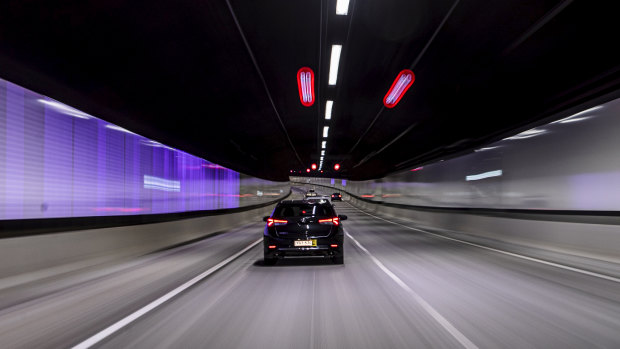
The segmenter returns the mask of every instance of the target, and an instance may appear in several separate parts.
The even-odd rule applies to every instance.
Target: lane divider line
[[[374,218],[412,230],[418,231],[427,234],[440,238],[456,242],[491,251],[518,258],[546,265],[582,274],[618,283],[620,283],[620,278],[598,273],[569,266],[544,260],[532,257],[522,255],[474,243],[434,233],[417,228],[414,228],[409,226],[373,215],[362,210],[347,202],[347,204],[359,211]]]
[[[177,295],[228,264],[263,241],[263,237],[253,242],[245,248],[224,260],[195,277],[138,310],[115,323],[92,336],[80,343],[72,347],[74,349],[84,349],[89,348],[109,336],[126,326]]]
[[[397,284],[404,290],[411,295],[416,302],[428,313],[447,331],[466,349],[475,349],[479,348],[464,335],[436,310],[417,293],[390,270],[379,260],[367,250],[367,249],[345,230],[346,235],[350,239],[364,252],[368,255],[375,264]]]

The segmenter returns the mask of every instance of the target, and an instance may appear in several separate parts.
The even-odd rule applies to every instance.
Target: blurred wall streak
[[[273,182],[247,176],[144,137],[64,104],[0,79],[0,220],[152,214],[236,208],[268,202],[288,194],[290,186],[285,182]]]
[[[357,196],[376,201],[417,206],[477,208],[600,211],[620,211],[620,98],[601,105],[587,109],[548,124],[531,129],[488,145],[462,156],[417,167],[379,179],[359,182],[348,181],[344,187],[339,180],[316,178],[313,182],[341,189]],[[304,180],[293,176],[292,180]]]
[[[327,178],[291,177],[291,181],[326,186],[325,190],[341,191],[352,195],[343,195],[348,202],[367,212],[385,215],[407,220],[417,227],[438,233],[544,259],[620,277],[620,229],[620,99],[616,99],[508,137],[461,156],[416,167],[375,180],[361,181],[344,181]]]

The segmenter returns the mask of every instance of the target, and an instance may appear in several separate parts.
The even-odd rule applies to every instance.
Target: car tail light
[[[267,222],[268,227],[270,227],[274,225],[281,225],[286,224],[289,222],[286,220],[282,220],[270,218],[269,219],[268,217]]]
[[[268,248],[271,249],[275,249],[276,247],[276,245],[269,245]]]
[[[410,70],[406,69],[401,71],[394,81],[392,85],[386,94],[383,101],[386,108],[393,108],[401,99],[405,93],[410,87],[413,83],[415,79],[415,74]]]
[[[297,78],[300,100],[303,106],[309,107],[313,105],[314,101],[314,72],[309,67],[304,67],[299,70],[297,74]]]
[[[338,197],[343,197],[340,195],[338,195]]]
[[[338,226],[339,224],[339,218],[337,217],[333,217],[335,218],[320,219],[319,222],[321,224],[333,225]]]
[[[331,244],[330,247],[335,248],[339,247],[338,246],[337,244]]]

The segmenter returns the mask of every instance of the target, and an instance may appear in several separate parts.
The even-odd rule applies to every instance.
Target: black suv
[[[331,195],[331,200],[334,201],[342,201],[342,197],[341,193],[337,192]]]
[[[264,230],[264,263],[270,265],[275,264],[279,258],[298,256],[319,256],[330,257],[335,264],[343,264],[343,247],[344,233],[341,222],[347,219],[347,215],[336,215],[333,206],[328,202],[311,202],[300,200],[288,200],[278,203],[271,216],[266,216],[263,220],[267,223]]]

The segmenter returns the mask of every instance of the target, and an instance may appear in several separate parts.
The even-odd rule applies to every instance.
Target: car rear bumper
[[[338,236],[326,238],[317,238],[317,245],[314,247],[295,247],[294,244],[295,239],[287,239],[275,238],[268,236],[264,236],[264,254],[265,258],[281,258],[307,256],[312,256],[335,257],[342,256],[343,252],[343,236]],[[337,245],[337,247],[332,247],[332,245]]]

